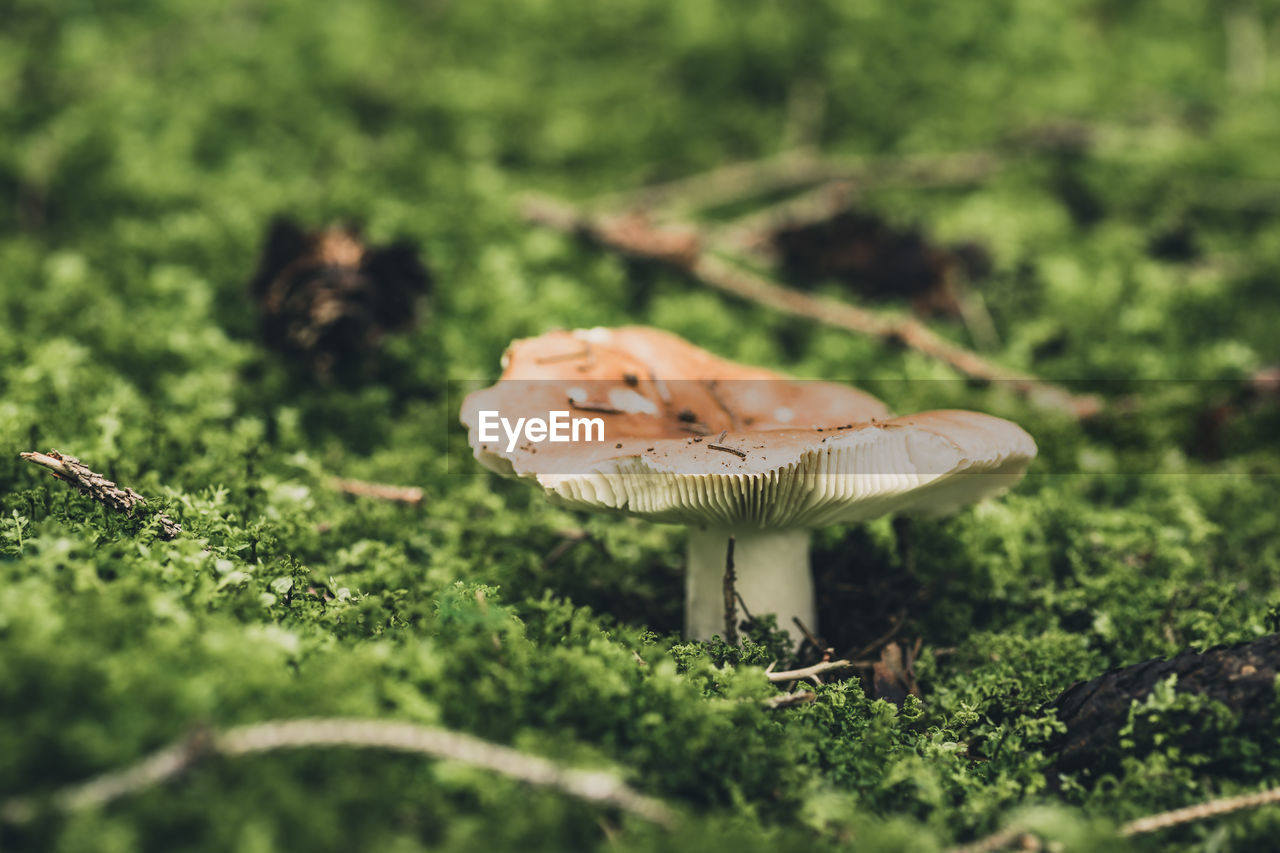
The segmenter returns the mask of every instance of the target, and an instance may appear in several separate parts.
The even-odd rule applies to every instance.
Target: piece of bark
[[[20,454],[21,458],[46,468],[57,478],[67,483],[110,510],[132,516],[136,508],[147,503],[146,499],[132,489],[118,485],[104,476],[93,471],[76,457],[50,450],[48,454],[36,452],[25,452]],[[163,513],[155,515],[159,526],[159,534],[162,539],[172,540],[182,532],[182,526]]]
[[[873,698],[883,698],[901,708],[910,694],[920,699],[922,695],[914,675],[914,664],[922,644],[922,640],[918,639],[912,645],[902,642],[892,642],[885,645],[880,654],[880,658],[873,665],[869,695]]]
[[[1088,768],[1098,771],[1113,765],[1119,757],[1119,733],[1128,721],[1132,702],[1145,700],[1157,686],[1171,676],[1177,676],[1176,692],[1204,695],[1223,704],[1239,715],[1243,730],[1268,725],[1275,714],[1276,689],[1275,682],[1280,665],[1280,634],[1273,634],[1251,642],[1211,649],[1201,653],[1187,652],[1168,659],[1155,659],[1110,671],[1094,679],[1071,686],[1049,705],[1067,729],[1049,742],[1049,752],[1057,754],[1049,777],[1056,778],[1057,772],[1072,772]]]

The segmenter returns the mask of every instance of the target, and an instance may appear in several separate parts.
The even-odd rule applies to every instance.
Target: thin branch
[[[702,255],[689,271],[695,278],[714,288],[787,314],[877,338],[887,343],[900,344],[945,363],[966,376],[1005,384],[1034,403],[1051,408],[1065,410],[1077,418],[1087,418],[1098,413],[1101,404],[1095,397],[1077,395],[1031,375],[1006,368],[940,336],[913,318],[874,311],[826,297],[814,296],[787,288],[760,275],[740,268],[714,256]]]
[[[1157,832],[1168,828],[1209,819],[1238,811],[1270,805],[1280,804],[1280,787],[1253,793],[1211,800],[1206,802],[1137,819],[1124,824],[1118,830],[1119,836],[1126,837]],[[992,853],[1016,845],[1021,849],[1041,849],[1040,840],[1023,826],[1013,826],[967,844],[949,848],[945,853]]]
[[[735,545],[735,537],[729,536],[727,544],[723,582],[723,594],[725,642],[731,645],[738,645],[739,641],[737,629],[737,620],[735,603],[736,595],[736,577],[734,557]]]
[[[988,152],[966,152],[936,155],[912,155],[895,158],[838,157],[820,156],[809,150],[800,149],[757,160],[736,163],[686,177],[596,199],[589,204],[594,209],[631,210],[664,207],[673,212],[705,209],[730,202],[833,181],[851,181],[868,187],[904,182],[916,185],[947,185],[979,181],[991,174],[999,165],[996,157]]]
[[[542,566],[544,570],[551,566],[578,544],[589,538],[589,533],[582,529],[560,530],[561,541],[549,551],[543,559]]]
[[[523,213],[529,221],[588,237],[608,248],[633,256],[668,262],[704,285],[795,317],[800,317],[907,347],[944,362],[968,377],[1004,383],[1036,404],[1065,411],[1078,418],[1091,417],[1101,409],[1100,401],[1094,396],[1078,396],[1061,387],[1032,376],[1000,366],[967,349],[948,341],[911,317],[874,311],[829,298],[801,293],[696,248],[700,241],[688,242],[689,226],[680,226],[679,233],[689,246],[688,259],[673,263],[666,229],[649,228],[653,240],[645,240],[632,217],[626,241],[617,240],[614,228],[559,201],[541,198],[526,201]]]
[[[830,168],[807,152],[793,152],[766,158],[731,164],[693,175],[643,187],[637,190],[611,194],[593,200],[591,207],[599,209],[644,209],[669,204],[677,200],[687,207],[710,207],[732,199],[766,194],[831,179]]]
[[[825,85],[814,78],[801,78],[792,83],[788,92],[786,116],[782,145],[783,150],[815,150],[819,141],[824,117],[826,112],[827,92]]]
[[[766,671],[769,682],[776,683],[806,679],[816,679],[822,674],[833,671],[854,667],[854,662],[846,659],[834,661],[826,661],[814,664],[808,667],[793,670],[781,671]],[[821,683],[819,680],[814,683]]]
[[[1036,851],[1043,849],[1039,838],[1022,827],[1012,827],[998,832],[968,844],[948,848],[944,853],[995,853],[1010,847],[1016,844],[1019,850]]]
[[[334,478],[331,482],[331,486],[336,490],[350,495],[411,504],[416,505],[423,501],[424,494],[422,489],[418,487],[395,485],[342,478]]]
[[[160,750],[133,765],[54,792],[47,802],[57,811],[70,812],[101,806],[118,798],[147,788],[176,776],[211,754],[234,757],[287,749],[322,747],[368,748],[428,756],[486,769],[507,777],[538,786],[552,788],[588,802],[617,808],[666,827],[674,826],[675,815],[664,803],[633,790],[612,773],[565,768],[547,759],[456,732],[410,723],[368,719],[320,718],[270,722],[248,725],[197,736]],[[38,816],[41,798],[21,797],[0,803],[0,821],[26,823]]]
[[[890,617],[891,626],[888,630],[870,643],[857,650],[852,656],[860,658],[878,651],[897,635],[902,626],[906,612],[905,607]]]
[[[66,482],[110,510],[130,515],[135,508],[147,503],[143,497],[131,489],[119,486],[105,477],[92,471],[75,457],[63,454],[51,449],[48,454],[33,452],[20,453],[21,458],[48,469],[55,477]],[[165,514],[161,513],[156,516],[160,526],[159,534],[162,539],[169,540],[176,538],[181,532],[181,526]]]
[[[763,700],[761,705],[770,710],[814,702],[818,695],[811,691],[797,691],[789,693],[783,693]]]
[[[1222,798],[1183,808],[1160,813],[1131,821],[1120,828],[1120,834],[1125,837],[1154,832],[1175,826],[1207,819],[1242,810],[1280,803],[1280,787],[1254,793]]]
[[[744,459],[747,457],[747,453],[738,449],[714,443],[709,443],[705,446],[709,449],[727,453]]]
[[[59,811],[74,812],[102,806],[118,798],[153,786],[182,773],[193,765],[208,747],[207,739],[195,735],[158,751],[138,762],[121,770],[109,772],[79,784],[65,787],[53,793],[48,799],[49,806]],[[12,823],[25,823],[35,819],[39,814],[38,799],[34,797],[18,797],[0,803],[0,821]]]
[[[802,620],[798,617],[792,616],[792,622],[801,632],[815,651],[823,652],[828,658],[833,650],[821,644],[819,640]]]
[[[746,215],[713,229],[710,245],[720,250],[745,253],[771,262],[776,254],[771,245],[771,236],[780,230],[824,222],[848,207],[853,196],[853,185],[847,181],[835,181],[826,183],[776,203],[766,205]]]

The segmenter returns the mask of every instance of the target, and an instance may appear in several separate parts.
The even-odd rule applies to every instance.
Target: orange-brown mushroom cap
[[[1037,452],[1033,439],[1016,424],[991,416],[965,411],[936,411],[894,418],[878,399],[844,384],[792,380],[768,370],[738,365],[713,355],[670,333],[639,327],[554,332],[514,342],[504,356],[501,381],[467,397],[462,413],[477,460],[501,474],[537,480],[552,500],[571,507],[627,513],[661,521],[759,529],[809,527],[859,521],[894,512],[942,514],[1006,489],[1019,480]],[[556,409],[604,421],[604,442],[553,443],[480,441],[479,412],[496,411],[507,417],[544,417]]]

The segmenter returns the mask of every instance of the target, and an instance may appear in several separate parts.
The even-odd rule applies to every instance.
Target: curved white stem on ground
[[[724,577],[727,546],[731,534],[735,539],[735,589],[752,616],[775,614],[778,627],[788,630],[797,644],[804,638],[792,620],[797,616],[810,631],[817,631],[814,591],[809,559],[810,531],[806,529],[790,529],[770,531],[690,527],[686,581],[685,637],[689,639],[709,639],[712,635],[725,635]],[[739,605],[736,618],[743,619],[744,615]]]

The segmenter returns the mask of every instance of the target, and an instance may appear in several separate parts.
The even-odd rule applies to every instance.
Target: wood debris
[[[51,449],[48,454],[36,452],[24,452],[20,454],[21,458],[48,469],[55,477],[66,482],[111,511],[132,515],[135,508],[147,503],[146,499],[131,489],[119,486],[114,482],[88,468],[75,457],[63,454]],[[158,513],[160,538],[171,541],[181,533],[182,526],[163,513]]]

